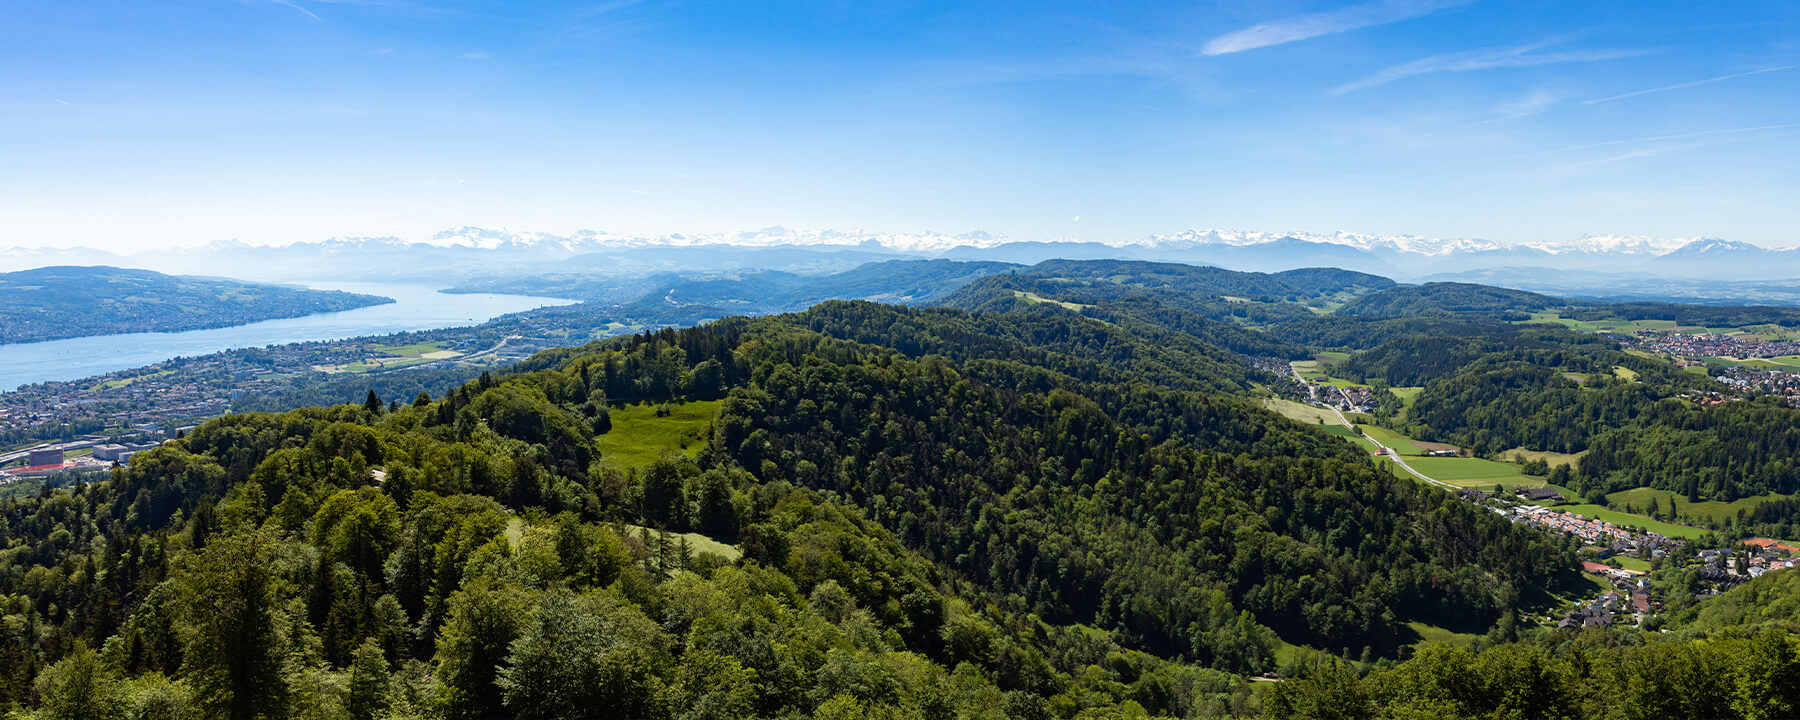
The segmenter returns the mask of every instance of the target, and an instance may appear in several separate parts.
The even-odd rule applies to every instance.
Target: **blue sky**
[[[12,0],[0,15],[0,245],[130,247],[235,239],[262,244],[348,235],[422,236],[462,224],[553,232],[701,233],[776,225],[902,232],[987,230],[1016,239],[1126,240],[1195,227],[1420,234],[1517,242],[1567,240],[1585,233],[1723,237],[1774,246],[1800,245],[1800,3],[1464,2],[1445,0],[1178,3],[670,2],[545,3],[262,0]]]

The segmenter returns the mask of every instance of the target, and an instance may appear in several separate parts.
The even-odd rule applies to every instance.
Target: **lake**
[[[31,383],[72,380],[147,365],[177,357],[193,357],[233,349],[308,341],[324,341],[408,331],[474,325],[504,314],[548,306],[572,304],[572,299],[496,294],[446,294],[429,285],[385,283],[304,283],[307,287],[393,297],[394,303],[295,318],[271,320],[231,327],[166,333],[136,333],[84,337],[34,343],[0,345],[0,389],[10,390]]]

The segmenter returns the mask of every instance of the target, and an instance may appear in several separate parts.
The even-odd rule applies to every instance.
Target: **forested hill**
[[[0,703],[54,716],[72,707],[111,707],[131,717],[555,717],[1203,717],[1255,710],[1242,673],[1274,669],[1281,641],[1375,661],[1415,639],[1407,621],[1450,622],[1507,637],[1530,594],[1573,565],[1567,544],[1372,466],[1352,444],[1213,391],[1239,383],[1217,351],[1047,306],[981,316],[862,303],[829,303],[797,315],[726,321],[541,354],[505,377],[474,380],[441,398],[226,416],[139,458],[106,481],[0,502]],[[688,441],[668,422],[711,415]]]
[[[1339,314],[1350,315],[1392,317],[1423,317],[1470,314],[1513,320],[1527,319],[1531,313],[1568,304],[1568,301],[1525,291],[1476,284],[1439,282],[1420,285],[1395,286],[1357,298],[1338,310]]]
[[[323,291],[214,278],[163,275],[152,271],[99,266],[93,267],[57,266],[0,274],[0,344],[134,332],[165,332],[230,326],[265,320],[344,310],[392,302],[389,298],[338,291]]]

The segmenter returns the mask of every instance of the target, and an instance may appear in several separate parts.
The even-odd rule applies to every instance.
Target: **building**
[[[59,465],[64,462],[64,453],[61,447],[45,448],[33,449],[28,452],[26,466]]]
[[[1534,501],[1541,501],[1546,500],[1556,502],[1564,501],[1564,497],[1558,491],[1545,487],[1547,488],[1520,488],[1518,492],[1519,496],[1527,500]]]
[[[93,457],[97,460],[123,462],[133,453],[157,447],[159,443],[147,443],[103,444],[94,447]]]

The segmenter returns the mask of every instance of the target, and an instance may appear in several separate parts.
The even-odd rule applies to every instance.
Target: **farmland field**
[[[1050,304],[1055,305],[1078,312],[1092,306],[1072,302],[1060,301],[1043,297],[1031,292],[1014,290],[1013,294],[1031,304]]]
[[[1543,459],[1549,466],[1554,467],[1560,465],[1573,465],[1586,454],[1585,450],[1579,453],[1572,454],[1547,451],[1533,451],[1521,447],[1505,451],[1499,454],[1500,459],[1511,462],[1517,462]]]
[[[1276,398],[1265,398],[1263,402],[1264,407],[1303,424],[1312,425],[1325,424],[1342,426],[1337,417],[1332,411],[1322,408],[1298,402]]]
[[[1321,430],[1333,435],[1337,435],[1351,440],[1372,453],[1378,449],[1375,443],[1348,427],[1334,422],[1317,426]]]
[[[1406,463],[1417,471],[1440,481],[1464,487],[1487,487],[1498,484],[1508,487],[1541,485],[1543,480],[1523,475],[1517,465],[1478,458],[1438,457],[1409,458]]]
[[[1423,455],[1426,451],[1414,443],[1412,439],[1387,428],[1373,425],[1359,425],[1358,429],[1366,433],[1377,441],[1403,455]],[[1432,474],[1426,471],[1427,476]]]
[[[442,349],[440,343],[427,342],[407,345],[382,345],[371,348],[381,356],[366,358],[360,361],[335,365],[313,366],[314,370],[330,374],[345,373],[363,373],[404,368],[462,356],[458,351]]]
[[[1672,330],[1677,328],[1675,321],[1647,319],[1633,321],[1619,320],[1595,320],[1589,321],[1563,317],[1554,312],[1533,313],[1531,319],[1522,322],[1528,324],[1557,324],[1574,329],[1589,332],[1599,332],[1630,333],[1640,330]]]
[[[1721,357],[1715,358],[1725,363],[1759,369],[1768,369],[1791,370],[1800,369],[1800,355],[1791,355],[1766,358],[1745,358]]]

